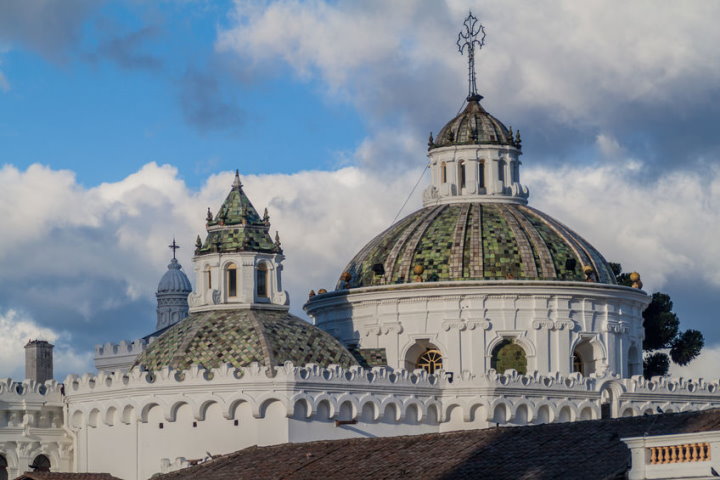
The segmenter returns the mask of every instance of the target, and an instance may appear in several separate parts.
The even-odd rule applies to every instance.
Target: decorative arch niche
[[[405,369],[409,370],[422,369],[431,374],[435,373],[438,370],[443,368],[443,363],[444,357],[440,349],[435,345],[430,343],[428,339],[416,340],[416,342],[408,351],[405,358]]]
[[[509,369],[513,369],[522,374],[527,374],[527,355],[525,351],[519,344],[508,339],[504,339],[497,345],[493,348],[491,356],[491,367],[499,373],[503,373]]]

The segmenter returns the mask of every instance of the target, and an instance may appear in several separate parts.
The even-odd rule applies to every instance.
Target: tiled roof
[[[122,480],[107,473],[77,473],[55,472],[25,472],[15,480]]]
[[[337,285],[338,289],[387,284],[417,282],[416,265],[424,268],[420,278],[424,281],[475,280],[552,280],[585,281],[584,266],[591,266],[595,272],[593,279],[602,283],[615,284],[615,279],[609,266],[603,257],[595,248],[566,226],[537,210],[524,205],[495,203],[467,203],[431,206],[419,210],[399,221],[371,241],[352,259],[343,272],[350,275],[349,281],[341,279]]]
[[[534,480],[551,479],[578,480],[623,479],[630,466],[630,451],[620,438],[706,431],[720,429],[720,409],[707,411],[552,424],[536,426],[495,428],[401,437],[367,438],[288,444],[264,447],[251,447],[196,466],[159,476],[157,480],[232,480],[254,479],[315,480],[325,478],[349,480],[356,479],[455,479]]]
[[[238,172],[230,192],[215,216],[207,220],[207,228],[208,234],[205,241],[196,245],[195,254],[200,255],[219,252],[250,251],[268,253],[281,253],[282,251],[278,242],[274,242],[269,234],[270,224],[266,214],[262,219],[242,189]]]
[[[496,118],[487,112],[480,104],[482,97],[478,96],[468,97],[468,103],[465,109],[442,128],[429,148],[447,147],[452,145],[481,144],[509,145],[520,148],[519,140],[514,139],[512,132]]]
[[[370,368],[378,366],[388,366],[386,348],[357,348],[357,346],[353,346],[348,349],[362,367],[366,368]]]
[[[210,369],[225,364],[230,364],[236,367],[249,366],[253,361],[265,366],[281,365],[288,360],[299,366],[309,363],[315,363],[325,367],[331,364],[347,367],[359,364],[340,342],[326,332],[284,311],[255,309],[238,309],[234,310],[221,310],[191,313],[188,317],[171,327],[161,335],[136,359],[135,365],[141,365],[150,370],[155,370],[168,366],[178,369],[185,369],[196,363]]]

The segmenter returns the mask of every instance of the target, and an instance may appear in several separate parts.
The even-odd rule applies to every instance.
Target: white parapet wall
[[[8,478],[14,478],[27,470],[38,456],[43,455],[49,460],[53,470],[62,471],[70,471],[73,466],[72,439],[64,429],[64,406],[62,392],[62,386],[53,380],[42,383],[29,380],[18,382],[7,378],[0,380],[0,453],[8,464]]]
[[[151,372],[134,369],[127,373],[69,376],[66,380],[67,425],[76,439],[75,471],[106,471],[126,480],[141,479],[208,456],[229,453],[249,446],[356,437],[377,437],[479,428],[495,425],[522,425],[636,415],[652,412],[696,410],[720,406],[718,383],[661,378],[647,381],[641,377],[625,378],[609,375],[601,376],[521,374],[508,369],[503,375],[492,370],[484,375],[461,374],[453,376],[441,371],[436,375],[377,367],[373,369],[307,366],[298,368],[289,363],[281,367],[267,368],[254,364],[250,367],[205,369],[196,366],[184,371],[167,369]]]
[[[136,359],[156,337],[152,337],[148,340],[144,339],[138,339],[131,341],[123,340],[116,344],[110,343],[95,346],[95,352],[94,363],[97,370],[126,372],[132,367]]]

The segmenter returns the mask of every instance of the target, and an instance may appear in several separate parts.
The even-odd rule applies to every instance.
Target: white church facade
[[[35,369],[26,381],[0,381],[0,478],[13,478],[32,466],[56,471],[105,472],[126,480],[141,480],[188,465],[191,461],[252,446],[339,438],[388,436],[626,416],[720,407],[720,383],[658,377],[648,381],[642,377],[643,311],[650,301],[636,274],[634,287],[620,286],[603,256],[588,242],[556,219],[528,206],[529,190],[521,182],[521,138],[482,108],[481,97],[471,88],[465,109],[428,142],[428,164],[431,176],[422,207],[375,237],[341,270],[335,290],[312,292],[303,307],[314,324],[289,314],[289,298],[282,285],[284,253],[278,234],[271,235],[268,213],[260,215],[245,193],[238,174],[225,201],[214,215],[208,210],[205,239],[198,237],[193,260],[194,280],[192,286],[174,257],[159,285],[156,331],[142,339],[96,347],[96,373],[68,376],[61,385],[40,371],[48,359],[31,348],[29,358]]]

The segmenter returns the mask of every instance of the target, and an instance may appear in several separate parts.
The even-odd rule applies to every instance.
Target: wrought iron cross
[[[176,250],[180,248],[179,245],[176,244],[175,238],[173,238],[173,240],[172,244],[168,246],[169,248],[173,250],[173,259],[177,258],[176,257]]]
[[[468,16],[463,23],[464,29],[458,34],[457,45],[460,53],[463,54],[466,48],[468,51],[468,65],[469,63],[468,83],[469,97],[478,95],[476,84],[476,78],[474,56],[475,48],[481,49],[484,46],[485,32],[484,26],[478,22],[478,20],[470,11]]]

